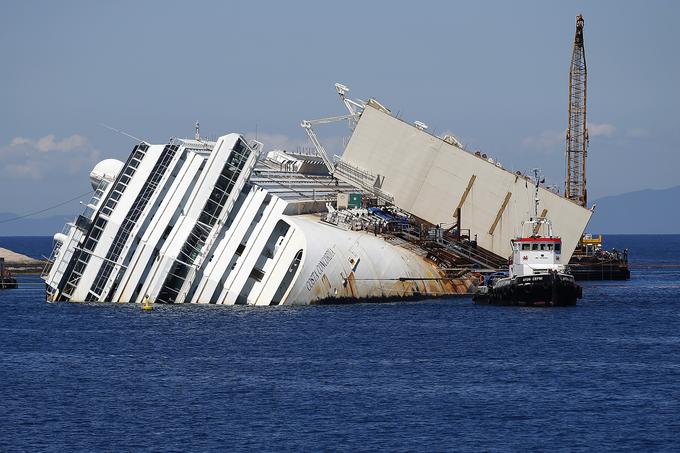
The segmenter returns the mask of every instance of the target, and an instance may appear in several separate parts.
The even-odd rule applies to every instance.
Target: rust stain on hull
[[[347,279],[347,283],[343,289],[335,294],[320,298],[312,302],[312,304],[321,304],[378,303],[401,301],[409,301],[428,300],[441,298],[464,297],[471,295],[474,288],[478,282],[478,278],[474,276],[467,276],[454,278],[442,276],[441,277],[407,278],[396,280],[383,280],[379,286],[374,282],[367,282],[357,281],[352,272]],[[372,291],[361,292],[357,290],[357,285],[363,283],[370,283],[376,286]]]

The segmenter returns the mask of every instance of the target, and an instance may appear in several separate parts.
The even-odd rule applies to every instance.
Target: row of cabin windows
[[[128,215],[119,229],[109,250],[106,257],[108,261],[100,267],[94,283],[91,288],[91,292],[98,296],[100,296],[113,270],[113,262],[117,261],[120,257],[124,245],[128,239],[131,232],[154,191],[158,182],[167,168],[168,162],[174,155],[177,147],[171,146],[166,146],[162,154],[156,163],[148,179],[129,210]]]
[[[123,173],[118,180],[101,212],[107,216],[111,215],[131,179],[134,175],[148,147],[141,148],[141,146],[133,153],[133,157],[128,161]]]
[[[522,251],[552,251],[554,248],[554,251],[559,252],[561,251],[561,244],[557,243],[556,244],[548,243],[524,243],[520,246]]]
[[[110,216],[117,203],[125,189],[130,179],[134,174],[148,147],[147,145],[140,145],[134,149],[132,158],[128,162],[122,176],[118,180],[109,197],[106,204],[100,212],[106,216]],[[88,263],[90,258],[90,253],[82,252],[83,256],[78,258],[78,261],[68,278],[66,286],[63,292],[70,297],[70,296],[75,289],[85,267]],[[98,216],[83,246],[84,250],[92,252],[95,248],[102,233],[107,223],[107,220]]]
[[[239,139],[230,156],[225,164],[209,198],[205,205],[197,223],[192,230],[190,235],[180,253],[182,254],[186,263],[193,263],[199,252],[203,247],[209,235],[211,227],[215,224],[234,185],[236,180],[240,175],[249,153],[249,149],[243,145],[242,141]],[[237,167],[232,167],[235,162]]]
[[[86,250],[90,251],[94,251],[100,237],[108,221],[103,218],[99,217],[95,222],[85,243],[83,247]]]

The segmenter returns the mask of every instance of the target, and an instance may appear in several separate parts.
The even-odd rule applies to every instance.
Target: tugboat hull
[[[477,304],[542,307],[565,306],[573,306],[582,296],[582,288],[574,280],[572,276],[563,274],[550,273],[546,274],[509,278],[499,280],[485,291],[481,291],[473,296],[473,301]]]

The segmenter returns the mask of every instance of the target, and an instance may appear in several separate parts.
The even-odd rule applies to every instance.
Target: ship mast
[[[587,203],[586,178],[586,161],[588,141],[588,133],[586,123],[587,75],[583,34],[584,19],[582,15],[578,15],[576,19],[576,29],[569,75],[569,123],[566,138],[566,154],[567,168],[565,186],[565,197],[574,201],[580,205],[585,207]]]
[[[538,207],[540,199],[539,198],[539,186],[542,181],[540,179],[540,169],[537,168],[533,169],[533,170],[535,177],[535,183],[534,206],[534,215],[532,220],[539,220],[538,215]]]
[[[541,176],[541,170],[538,168],[534,168],[533,171],[535,179],[534,206],[534,210],[533,215],[528,223],[533,225],[532,237],[536,237],[538,234],[542,225],[547,225],[548,231],[547,230],[548,237],[552,237],[552,227],[550,221],[543,217],[539,217],[538,213],[538,209],[540,201],[539,192],[540,184],[545,183],[545,178]],[[524,225],[523,221],[522,225]]]

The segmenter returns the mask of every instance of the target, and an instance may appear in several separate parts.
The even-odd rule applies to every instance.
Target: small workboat
[[[545,307],[556,306],[573,306],[582,296],[582,290],[561,260],[561,238],[553,235],[552,224],[548,219],[538,216],[538,190],[540,182],[538,170],[534,170],[536,178],[536,187],[534,209],[534,216],[523,222],[520,236],[512,240],[512,252],[507,277],[495,275],[485,280],[484,285],[480,286],[473,296],[473,301],[478,304],[529,306]]]
[[[4,258],[0,257],[0,289],[14,289],[18,287],[17,280],[14,278],[9,270],[5,268]]]

